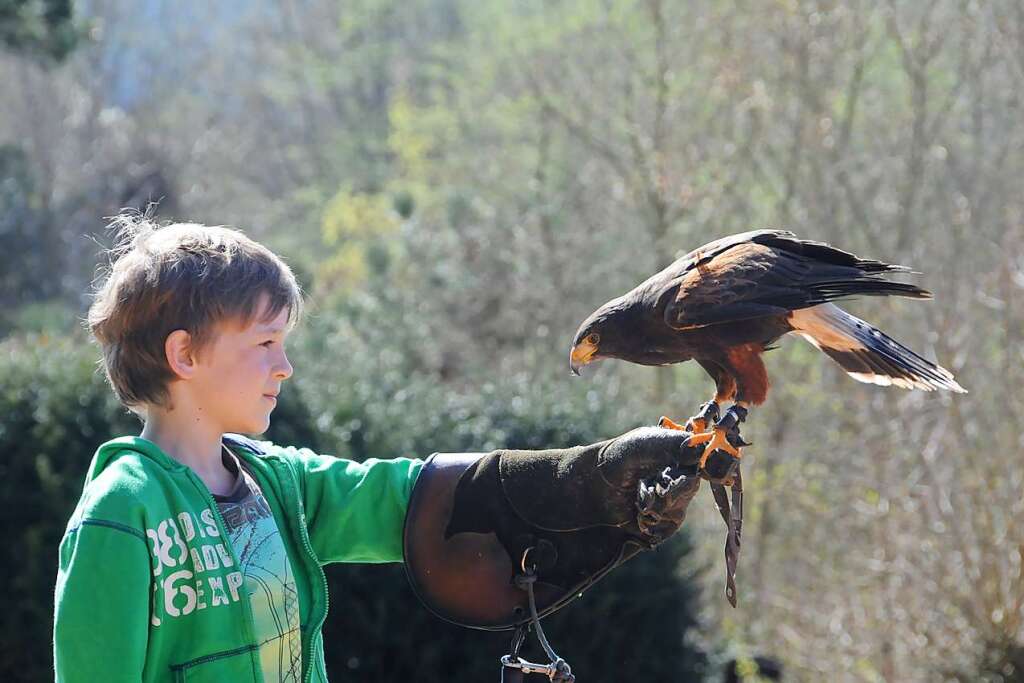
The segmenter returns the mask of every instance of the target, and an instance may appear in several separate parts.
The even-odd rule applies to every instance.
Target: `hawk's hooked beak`
[[[592,361],[597,351],[597,346],[586,341],[582,341],[571,349],[570,358],[570,370],[574,375],[579,376],[581,367]]]

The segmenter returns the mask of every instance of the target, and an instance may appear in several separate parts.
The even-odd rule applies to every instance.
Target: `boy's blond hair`
[[[101,276],[86,323],[102,349],[105,372],[121,403],[135,410],[150,405],[164,406],[169,398],[168,385],[174,376],[165,357],[165,341],[170,333],[179,329],[189,332],[196,354],[212,340],[217,322],[232,321],[245,325],[254,322],[262,294],[267,296],[268,306],[265,312],[269,321],[287,308],[289,324],[294,325],[301,312],[301,291],[290,268],[274,253],[237,230],[186,223],[161,226],[140,214],[121,214],[109,225],[118,235],[117,245],[110,251],[111,263]]]

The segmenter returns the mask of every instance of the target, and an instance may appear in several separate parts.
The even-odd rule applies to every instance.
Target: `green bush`
[[[116,404],[96,365],[97,351],[79,340],[36,337],[7,340],[0,347],[0,446],[4,454],[0,467],[6,536],[2,559],[11,572],[11,598],[0,623],[4,644],[0,651],[0,680],[45,680],[52,677],[51,650],[52,599],[59,539],[80,493],[84,474],[96,446],[112,436],[139,432],[140,422]],[[546,386],[520,376],[458,391],[400,369],[402,358],[347,357],[344,365],[307,351],[296,354],[297,379],[286,387],[266,438],[359,459],[403,455],[425,456],[434,451],[489,450],[499,446],[526,448],[565,446],[599,440],[633,425],[621,419],[623,400],[609,386],[556,383]],[[679,572],[690,545],[682,534],[655,552],[640,555],[545,623],[554,646],[586,681],[635,676],[654,680],[689,679],[704,668],[704,655],[685,642],[686,631],[694,627],[698,596],[692,575]],[[332,607],[325,629],[327,668],[336,679],[479,681],[498,677],[498,657],[507,650],[510,634],[472,631],[444,623],[426,611],[413,596],[400,565],[335,565],[328,568]]]
[[[5,342],[0,348],[0,459],[0,498],[3,504],[4,536],[0,560],[7,569],[10,583],[5,609],[0,614],[3,646],[0,650],[0,679],[38,681],[52,679],[51,631],[53,591],[57,566],[57,549],[67,521],[81,493],[84,475],[96,446],[111,435],[138,432],[139,421],[118,406],[96,365],[97,351],[71,341],[40,336]]]

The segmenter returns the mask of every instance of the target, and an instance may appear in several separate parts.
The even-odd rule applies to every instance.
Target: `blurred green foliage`
[[[79,340],[35,336],[6,340],[0,347],[0,442],[5,456],[0,461],[0,500],[4,500],[2,562],[8,569],[10,589],[2,619],[3,639],[12,645],[0,648],[0,670],[6,680],[40,681],[52,677],[52,598],[58,546],[68,518],[82,490],[85,471],[97,445],[113,435],[138,431],[139,421],[118,406],[97,367],[95,352]]]
[[[0,0],[0,42],[9,49],[49,61],[59,61],[67,57],[81,38],[78,28],[74,24],[72,0]]]
[[[52,279],[38,277],[50,265],[48,253],[51,248],[40,236],[48,219],[33,174],[29,157],[21,148],[11,144],[0,144],[0,311],[0,332],[18,329],[28,316],[19,313],[20,307],[27,307],[54,295],[57,289]]]

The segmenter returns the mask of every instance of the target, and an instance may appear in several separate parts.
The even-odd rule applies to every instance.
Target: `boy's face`
[[[197,372],[193,379],[193,391],[206,416],[221,426],[222,432],[234,432],[259,435],[269,427],[270,415],[276,405],[282,383],[292,375],[293,369],[286,356],[284,345],[287,333],[288,309],[283,310],[271,321],[264,320],[265,299],[255,320],[246,326],[236,322],[224,322],[219,324],[214,337],[202,350],[197,361]]]

